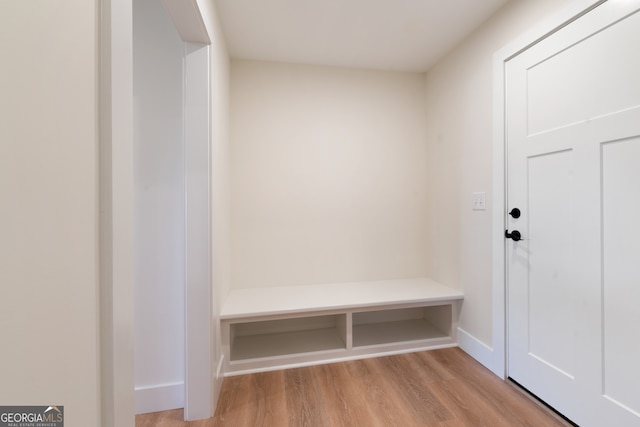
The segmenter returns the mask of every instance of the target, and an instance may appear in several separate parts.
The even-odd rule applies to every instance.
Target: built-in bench
[[[231,290],[221,312],[221,331],[226,375],[255,372],[439,348],[455,346],[458,314],[463,295],[460,291],[447,287],[427,278],[348,283],[241,289]]]

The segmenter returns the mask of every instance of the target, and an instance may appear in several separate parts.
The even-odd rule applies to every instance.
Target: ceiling
[[[360,68],[398,70],[419,72],[427,70],[445,54],[453,48],[509,0],[217,0],[219,12],[229,51],[232,58]]]

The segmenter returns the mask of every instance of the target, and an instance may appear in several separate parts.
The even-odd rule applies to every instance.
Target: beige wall
[[[64,405],[67,427],[99,425],[98,277],[97,82],[97,2],[89,0],[32,1],[4,0],[0,4],[0,140],[0,333],[2,343],[0,370],[0,401],[2,405]]]
[[[384,279],[421,276],[427,273],[425,261],[427,254],[426,218],[428,214],[424,76],[416,73],[370,71],[262,62],[232,61],[231,86],[232,266],[233,288]]]
[[[461,288],[466,295],[460,322],[461,328],[487,345],[492,346],[492,306],[491,261],[492,191],[493,107],[493,54],[514,39],[554,13],[567,6],[570,0],[514,0],[508,4],[457,48],[436,64],[426,75],[426,92],[427,112],[425,116],[428,130],[428,176],[430,209],[428,219],[428,271],[433,278],[451,286]],[[485,191],[487,195],[487,211],[471,211],[471,195],[477,191]]]

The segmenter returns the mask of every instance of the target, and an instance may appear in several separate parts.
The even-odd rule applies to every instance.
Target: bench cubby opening
[[[346,314],[329,315],[308,317],[301,317],[230,324],[230,360],[235,361],[310,353],[326,352],[346,349]]]
[[[452,337],[452,304],[377,311],[370,311],[353,313],[353,347],[361,347],[417,341],[425,341]]]

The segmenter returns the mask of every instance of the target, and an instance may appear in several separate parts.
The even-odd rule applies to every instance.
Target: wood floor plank
[[[324,396],[315,381],[315,376],[314,367],[308,368],[298,368],[286,370],[284,374],[285,378],[285,392],[289,417],[289,426],[311,427],[320,426],[326,426],[330,425],[330,420],[326,408]]]
[[[316,372],[316,380],[325,398],[326,410],[329,416],[329,421],[332,426],[341,427],[349,427],[363,423],[373,426],[376,426],[376,420],[369,411],[369,405],[365,398],[367,396],[360,390],[359,384],[361,383],[352,381],[346,364],[340,363],[335,363],[313,367]]]
[[[221,393],[218,404],[218,409],[221,416],[214,420],[214,426],[236,427],[255,425],[257,410],[252,404],[256,398],[255,390],[252,386],[255,381],[255,376],[238,376],[225,379],[225,393]],[[246,409],[251,408],[251,410]]]
[[[140,415],[136,415],[136,427],[172,427],[183,420],[183,409],[177,409],[175,410],[170,410],[157,413]]]
[[[378,426],[382,427],[400,425],[410,425],[407,412],[398,408],[403,408],[403,403],[398,395],[388,392],[388,388],[385,382],[381,381],[375,365],[369,360],[358,361],[346,362],[346,366],[350,379],[356,386],[356,392],[364,401],[373,420],[372,426]],[[367,425],[363,422],[355,425]],[[354,377],[359,379],[353,382]]]
[[[568,427],[567,423],[514,387],[496,376],[458,348],[438,350],[264,373],[230,377],[224,380],[215,416],[211,419],[192,422],[182,422],[183,410],[176,410],[136,416],[136,427],[325,427],[413,427]]]
[[[369,359],[366,363],[372,363],[376,365],[378,373],[380,379],[387,382],[394,394],[400,396],[405,412],[410,414],[414,425],[432,424],[453,419],[453,415],[434,393],[431,392],[420,379],[415,370],[411,368],[410,357],[381,357],[383,358]]]
[[[258,419],[262,420],[261,425],[267,426],[286,425],[288,418],[288,411],[286,397],[286,390],[283,371],[277,371],[275,372],[269,372],[256,375],[257,379],[257,384],[259,392],[256,397],[255,402],[256,407],[264,409],[258,411]]]
[[[464,425],[483,427],[514,427],[518,425],[506,420],[502,414],[491,407],[491,403],[484,395],[480,395],[474,392],[470,386],[459,379],[455,379],[447,381],[428,385],[428,387],[437,393],[455,415],[455,419],[461,420]]]
[[[536,404],[529,398],[496,376],[486,369],[476,369],[475,362],[468,354],[461,351],[431,352],[424,357],[431,357],[437,360],[440,366],[446,366],[461,383],[460,392],[465,392],[470,396],[483,396],[483,401],[492,408],[488,413],[500,413],[500,418],[506,422],[505,426],[526,426],[535,427],[541,425],[546,425],[548,412],[543,410]]]
[[[213,424],[212,419],[187,422],[184,421],[184,413],[183,409],[174,409],[176,410],[171,410],[148,414],[136,415],[135,423],[136,427],[211,427]]]
[[[455,372],[453,372],[442,364],[439,360],[435,359],[434,355],[440,353],[435,351],[424,351],[422,352],[411,353],[406,356],[413,359],[416,366],[416,371],[420,373],[422,380],[428,383],[448,380],[456,377]]]

